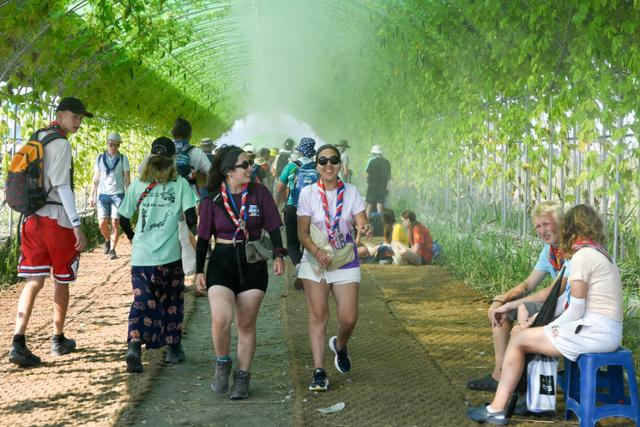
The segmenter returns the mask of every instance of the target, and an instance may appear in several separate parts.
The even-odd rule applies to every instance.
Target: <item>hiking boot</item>
[[[128,346],[128,350],[126,356],[127,372],[134,373],[140,373],[143,371],[143,367],[141,357],[141,342],[129,342]]]
[[[475,407],[469,407],[467,410],[467,417],[476,422],[481,423],[485,423],[495,425],[507,425],[508,421],[505,411],[499,411],[491,413],[488,412],[486,405]]]
[[[489,374],[480,378],[472,379],[468,381],[467,386],[470,390],[485,391],[495,392],[497,390],[498,382]]]
[[[327,391],[329,386],[329,381],[323,368],[318,368],[313,371],[312,383],[308,386],[310,391]]]
[[[234,382],[231,388],[230,399],[236,400],[245,399],[249,397],[249,392],[248,394],[250,379],[250,372],[246,371],[239,370],[234,372]]]
[[[110,251],[110,241],[108,240],[106,240],[103,245],[103,254],[108,255]]]
[[[232,360],[226,361],[216,361],[216,367],[214,376],[211,385],[212,390],[218,393],[226,393],[228,390],[228,381],[232,366]]]
[[[186,358],[184,350],[181,344],[170,344],[164,360],[165,363],[176,364],[183,362]]]
[[[32,353],[27,347],[16,342],[13,342],[11,349],[9,353],[9,362],[17,365],[21,367],[30,367],[35,366],[41,363],[41,359],[37,356]]]
[[[65,337],[62,333],[59,339],[53,337],[51,344],[51,354],[55,356],[61,356],[75,351],[76,347],[76,342],[73,340]]]
[[[346,373],[350,371],[351,367],[351,362],[347,350],[346,345],[342,350],[337,350],[337,336],[334,336],[329,339],[329,347],[335,353],[334,360],[334,364],[337,370],[342,373]]]
[[[108,252],[108,256],[110,260],[114,260],[118,258],[118,257],[114,249],[112,249]]]

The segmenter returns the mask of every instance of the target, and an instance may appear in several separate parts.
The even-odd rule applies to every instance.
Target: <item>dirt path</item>
[[[185,340],[188,360],[186,364],[164,367],[161,362],[163,351],[144,352],[145,373],[137,375],[127,375],[124,363],[126,322],[130,301],[129,245],[123,241],[118,261],[110,261],[97,251],[82,255],[80,279],[73,287],[66,334],[78,341],[79,352],[58,358],[48,355],[51,323],[51,286],[47,285],[38,299],[28,331],[28,341],[34,352],[44,358],[42,366],[24,371],[6,362],[13,329],[16,301],[22,286],[0,292],[0,341],[5,343],[0,354],[0,425],[22,426],[100,425],[283,426],[457,426],[476,425],[465,418],[465,403],[477,404],[490,399],[490,394],[466,390],[465,384],[468,378],[486,373],[492,364],[492,351],[486,316],[486,303],[481,296],[438,267],[400,267],[364,265],[360,302],[360,319],[349,347],[354,369],[347,375],[336,373],[327,348],[326,364],[331,384],[330,392],[322,394],[307,391],[312,369],[308,339],[304,293],[293,290],[289,283],[272,279],[259,319],[258,346],[252,380],[251,399],[235,403],[210,391],[211,363],[210,320],[207,300],[186,293],[187,321]],[[534,420],[518,418],[520,426],[539,426],[541,422],[563,426],[577,424],[563,422],[560,413],[554,417]],[[346,409],[324,416],[316,410],[343,401]],[[332,317],[328,334],[336,328]],[[631,425],[623,421],[606,425]]]
[[[117,425],[188,426],[291,426],[293,386],[290,379],[287,349],[283,335],[280,308],[280,300],[283,293],[283,279],[274,277],[271,273],[269,286],[257,320],[257,347],[253,365],[249,400],[231,401],[227,394],[221,395],[214,393],[210,387],[213,372],[210,313],[207,298],[196,298],[195,309],[188,326],[188,331],[183,342],[187,358],[187,363],[162,368],[152,387],[138,407],[125,414]],[[232,356],[235,362],[236,337],[233,325]]]
[[[8,363],[7,356],[13,332],[17,299],[22,288],[21,283],[0,293],[0,341],[2,348],[0,355],[0,375],[3,385],[0,389],[0,416],[4,425],[31,425],[35,426],[68,425],[107,425],[115,420],[120,409],[128,404],[131,394],[145,390],[153,373],[151,369],[139,381],[130,382],[123,368],[123,356],[126,345],[127,317],[130,301],[129,245],[122,241],[118,248],[119,259],[110,261],[98,250],[81,255],[79,279],[72,287],[65,334],[78,342],[78,352],[55,358],[49,354],[52,307],[52,286],[49,279],[38,297],[27,332],[27,342],[33,352],[42,358],[43,363],[34,369],[21,369]]]

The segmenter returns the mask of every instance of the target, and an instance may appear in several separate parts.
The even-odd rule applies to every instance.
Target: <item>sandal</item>
[[[498,382],[489,374],[481,378],[472,379],[468,381],[467,386],[470,390],[487,391],[494,392],[497,390]]]

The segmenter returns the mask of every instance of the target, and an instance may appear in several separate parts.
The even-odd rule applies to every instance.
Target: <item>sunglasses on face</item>
[[[111,141],[108,145],[111,147],[116,148],[118,148],[120,145],[120,143],[111,143]]]
[[[252,160],[247,160],[249,161],[245,161],[239,164],[234,165],[234,169],[238,168],[247,169],[254,164],[254,161]]]
[[[340,159],[336,156],[332,156],[328,158],[326,157],[322,157],[318,158],[317,163],[322,166],[328,165],[326,164],[330,162],[332,165],[336,165],[340,163]]]

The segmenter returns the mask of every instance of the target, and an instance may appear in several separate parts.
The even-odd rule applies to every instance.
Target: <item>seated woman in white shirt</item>
[[[622,288],[619,270],[613,262],[602,244],[605,238],[602,221],[594,210],[586,205],[578,205],[566,212],[561,229],[560,247],[565,257],[571,259],[571,271],[569,276],[571,299],[569,306],[560,316],[546,326],[526,328],[510,339],[505,355],[500,380],[493,401],[487,406],[470,407],[467,411],[467,416],[474,421],[498,425],[506,425],[508,421],[505,416],[507,403],[522,373],[526,353],[534,353],[557,357],[563,356],[574,361],[583,353],[613,352],[621,345],[623,316],[622,303]]]

